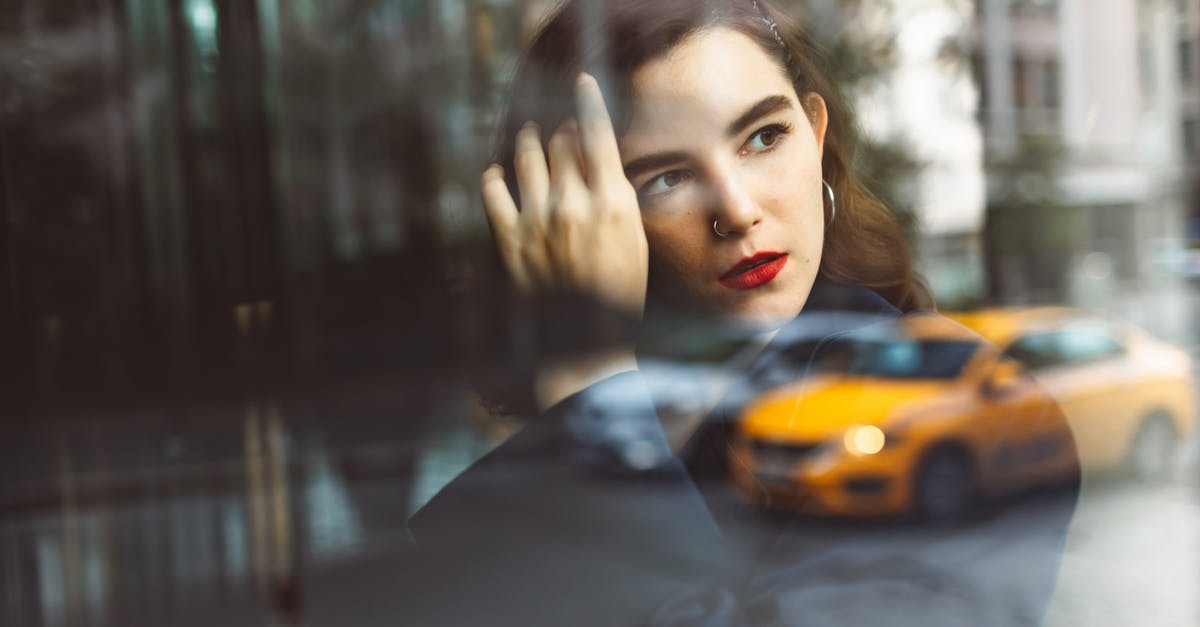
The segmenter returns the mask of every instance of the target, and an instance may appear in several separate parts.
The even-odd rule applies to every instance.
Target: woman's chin
[[[798,314],[798,310],[791,313],[769,309],[764,310],[742,311],[731,313],[726,316],[727,320],[742,327],[757,331],[769,331],[777,329],[787,324]]]
[[[808,290],[788,290],[763,293],[750,298],[739,299],[727,311],[727,315],[741,324],[764,330],[770,330],[778,328],[793,320],[801,311],[807,299]]]

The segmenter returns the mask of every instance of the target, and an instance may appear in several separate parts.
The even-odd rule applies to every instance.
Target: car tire
[[[915,476],[914,493],[914,510],[919,518],[934,524],[952,524],[966,519],[976,500],[976,483],[973,465],[967,453],[957,448],[944,447],[932,450],[922,461]]]
[[[1179,446],[1178,436],[1173,424],[1167,416],[1160,414],[1154,414],[1143,420],[1136,433],[1127,456],[1127,467],[1130,475],[1136,480],[1147,483],[1160,483],[1169,479],[1174,475]]]

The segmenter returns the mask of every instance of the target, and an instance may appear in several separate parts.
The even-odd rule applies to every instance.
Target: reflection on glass
[[[520,44],[555,2],[541,0],[324,2],[180,0],[85,3],[15,0],[0,8],[0,321],[4,334],[0,452],[0,625],[163,624],[226,609],[252,624],[279,619],[280,590],[399,542],[408,515],[523,423],[510,416],[483,426],[459,419],[466,375],[495,365],[494,346],[525,343],[501,309],[483,308],[464,287],[492,267],[476,181]],[[763,356],[744,338],[707,337],[675,343],[687,350],[643,360],[647,377],[662,379],[656,408],[677,451],[711,404],[723,403],[713,431],[733,430],[741,466],[734,478],[771,506],[828,513],[900,511],[920,500],[905,487],[928,480],[926,510],[952,514],[972,452],[1014,483],[1038,484],[1062,450],[1057,415],[1037,411],[1047,395],[1061,410],[1085,471],[1085,495],[1062,583],[1068,601],[1051,623],[1138,622],[1151,607],[1182,624],[1198,624],[1195,400],[1200,321],[1200,82],[1196,81],[1200,12],[1195,2],[1116,2],[1101,12],[1082,0],[901,3],[802,1],[829,36],[835,63],[847,69],[869,137],[861,154],[888,205],[902,215],[942,309],[1016,303],[1068,303],[1117,313],[1139,326],[1070,311],[982,310],[957,318],[1015,361],[1012,371],[982,361],[968,340],[872,336],[826,344],[822,330],[778,341],[782,352]],[[886,517],[871,527],[836,528],[882,554],[894,549],[899,576],[927,572],[907,545],[934,540]],[[625,442],[616,452],[631,467],[653,466],[663,452],[630,425],[600,419],[575,433],[584,440]],[[1007,550],[1031,542],[1019,505],[998,512],[986,536]],[[811,521],[784,541],[814,544],[832,529]],[[341,385],[369,401],[351,408],[327,401]],[[953,435],[980,446],[918,455]],[[354,458],[371,445],[376,465],[364,472]],[[1146,483],[1111,482],[1110,473],[1127,469]],[[291,589],[306,601],[323,598],[316,587]],[[728,376],[745,364],[747,382]]]
[[[362,525],[346,484],[333,468],[328,454],[320,453],[309,457],[304,499],[306,524],[309,528],[309,551],[316,560],[335,560],[349,556],[362,549],[363,534]]]

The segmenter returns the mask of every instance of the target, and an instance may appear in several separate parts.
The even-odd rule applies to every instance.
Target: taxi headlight
[[[844,446],[849,453],[858,456],[864,456],[876,454],[884,448],[887,439],[884,433],[879,427],[872,425],[857,425],[847,429],[843,437]]]

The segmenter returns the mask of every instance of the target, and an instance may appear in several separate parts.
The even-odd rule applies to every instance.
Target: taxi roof
[[[1060,328],[1068,322],[1097,317],[1085,310],[1059,306],[1030,306],[1028,307],[994,307],[968,312],[947,312],[943,315],[971,329],[997,345],[1003,346],[1018,336],[1030,332]]]

